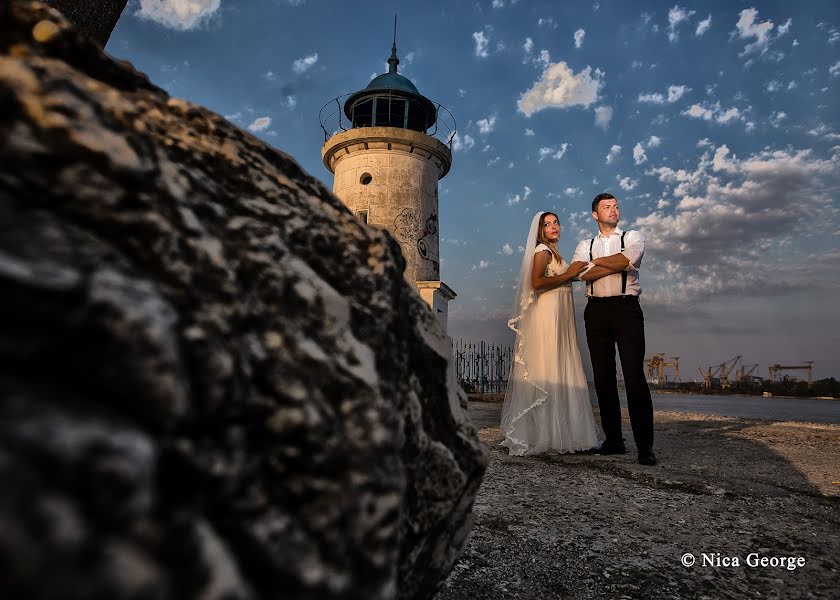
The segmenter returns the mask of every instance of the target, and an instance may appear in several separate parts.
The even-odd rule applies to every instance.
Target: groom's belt
[[[639,302],[639,295],[633,295],[627,294],[629,295],[609,296],[605,297],[587,296],[587,300],[594,302]]]

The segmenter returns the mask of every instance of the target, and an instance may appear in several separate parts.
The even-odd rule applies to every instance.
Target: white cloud
[[[294,110],[295,109],[297,104],[297,100],[295,96],[293,95],[287,95],[286,98],[284,105],[290,110]]]
[[[620,176],[616,176],[619,181],[619,185],[622,189],[626,191],[630,191],[637,187],[639,181],[634,180],[629,177],[620,178]]]
[[[221,0],[140,0],[140,8],[135,12],[135,16],[153,21],[167,27],[181,31],[187,31],[198,27],[219,10]]]
[[[641,143],[637,143],[633,148],[633,152],[634,164],[638,165],[642,164],[647,161],[647,157],[644,148]]]
[[[458,94],[461,99],[467,95],[467,91],[461,88],[458,89]]]
[[[695,118],[701,118],[705,120],[711,120],[714,115],[714,111],[706,108],[698,104],[693,104],[689,109],[685,110],[682,114]]]
[[[829,74],[833,76],[837,76],[840,75],[840,60],[833,65],[829,67]]]
[[[656,104],[661,105],[666,103],[674,103],[681,99],[687,92],[691,91],[691,88],[684,85],[670,85],[667,89],[666,94],[655,92],[640,93],[637,99],[638,102],[643,103]]]
[[[710,27],[712,22],[712,16],[708,15],[707,19],[699,22],[695,32],[695,36],[699,37],[703,35]]]
[[[752,130],[756,125],[752,122],[747,122],[746,113],[750,110],[749,106],[746,111],[742,111],[736,107],[729,108],[725,110],[721,108],[720,104],[717,102],[711,105],[699,104],[694,104],[686,110],[682,111],[682,115],[709,121],[715,121],[722,124],[726,124],[735,121],[744,122],[748,131]]]
[[[266,129],[271,125],[272,119],[267,116],[263,116],[255,119],[247,128],[253,132],[257,132],[262,131]]]
[[[479,128],[479,132],[486,135],[490,133],[494,130],[496,121],[496,116],[491,116],[486,118],[478,120],[476,124]]]
[[[613,109],[608,106],[599,106],[594,109],[595,117],[595,125],[606,131],[613,116]]]
[[[568,187],[564,189],[564,193],[568,196],[574,196],[578,195],[582,193],[581,189],[577,187]]]
[[[716,120],[720,123],[727,123],[734,119],[741,119],[742,117],[740,112],[738,108],[733,107],[723,112],[717,116]]]
[[[539,158],[538,162],[542,162],[546,158],[551,158],[555,160],[561,159],[565,154],[570,145],[571,144],[563,142],[558,148],[550,147],[543,147],[539,149]]]
[[[557,29],[558,25],[552,17],[546,18],[538,18],[538,27],[546,27],[552,29]]]
[[[606,157],[606,164],[610,164],[614,162],[619,156],[622,149],[621,145],[614,144],[616,145],[612,145],[608,154]]]
[[[509,196],[507,200],[507,206],[513,206],[518,204],[522,201],[525,201],[531,195],[532,191],[528,185],[524,186],[521,194],[518,193],[511,197]]]
[[[783,121],[787,118],[787,114],[783,111],[778,111],[771,114],[770,121],[771,125],[776,128],[780,127]]]
[[[515,252],[514,251],[512,247],[509,243],[505,243],[502,247],[501,252],[506,255],[511,255]]]
[[[475,43],[474,53],[476,57],[485,58],[489,56],[488,49],[490,40],[484,31],[473,32],[472,36]]]
[[[771,80],[766,86],[766,90],[771,93],[775,92],[781,89],[782,84],[779,81],[775,80]]]
[[[464,135],[463,138],[456,132],[452,139],[452,147],[453,151],[466,151],[472,148],[475,144],[475,140],[468,134]]]
[[[535,136],[535,132],[531,129],[527,128],[525,130],[525,135],[528,136]]]
[[[483,260],[480,260],[478,264],[471,266],[471,270],[475,271],[476,270],[482,270],[486,268],[490,265],[490,262],[482,259]]]
[[[695,11],[686,9],[677,5],[676,5],[670,9],[668,15],[668,35],[669,41],[674,42],[678,41],[679,35],[678,28],[681,23],[686,22],[695,14]]]
[[[755,41],[745,46],[743,51],[739,56],[744,56],[754,52],[765,53],[770,42],[770,35],[774,25],[772,20],[756,23],[756,19],[758,12],[754,7],[740,11],[739,16],[739,21],[735,24],[739,39],[755,38]]]
[[[817,26],[820,30],[825,31],[828,35],[827,41],[832,45],[840,41],[840,30],[836,27],[825,22],[822,21],[817,23]]]
[[[668,87],[668,95],[667,99],[668,103],[673,103],[679,100],[684,94],[691,90],[684,85],[675,86],[677,85],[672,85]]]
[[[652,277],[665,272],[666,262],[679,267],[664,289],[647,289],[648,302],[655,304],[694,304],[712,296],[726,294],[774,296],[807,283],[814,285],[831,278],[814,278],[813,273],[802,273],[802,281],[796,281],[777,275],[784,266],[778,259],[767,259],[793,237],[812,232],[815,212],[824,213],[825,202],[840,170],[840,152],[827,159],[816,158],[811,150],[764,150],[742,160],[730,155],[728,147],[722,146],[713,153],[705,152],[694,170],[675,170],[665,167],[651,171],[667,186],[680,182],[669,203],[667,190],[656,211],[639,218],[626,228],[638,228],[644,232],[651,259],[647,264]],[[811,268],[792,259],[788,276]],[[838,228],[837,215],[822,227],[830,231]],[[738,252],[732,252],[733,240],[737,240]],[[674,211],[664,211],[670,204],[675,205]]]
[[[318,54],[316,51],[315,53],[298,59],[293,62],[292,68],[295,73],[301,74],[305,72],[314,66],[318,61]]]
[[[602,80],[603,73],[596,69],[593,76],[592,67],[587,67],[576,75],[564,61],[556,63],[550,63],[543,72],[539,81],[535,82],[531,89],[521,94],[517,104],[518,110],[529,117],[536,112],[548,108],[568,108],[574,106],[581,106],[587,108],[597,101],[598,93]]]
[[[581,28],[581,29],[576,30],[574,34],[574,38],[575,48],[581,48],[584,40],[585,34],[585,30]]]
[[[534,47],[534,43],[532,39],[533,38],[527,37],[524,43],[523,44],[523,51],[524,51],[526,55],[528,55],[532,54]]]
[[[504,0],[493,0],[492,3],[492,7],[495,9],[499,9],[504,7]]]
[[[778,36],[781,36],[787,34],[792,24],[792,19],[788,18],[785,23],[784,23],[778,27]]]
[[[652,135],[649,139],[646,145],[647,145],[648,148],[652,148],[657,147],[661,144],[661,140],[662,139],[657,136]]]
[[[840,134],[833,132],[827,125],[823,123],[812,129],[808,131],[808,134],[816,137],[820,137],[832,141],[836,141],[840,140]]]
[[[641,93],[638,97],[637,101],[641,103],[664,104],[665,98],[663,94],[659,93]]]

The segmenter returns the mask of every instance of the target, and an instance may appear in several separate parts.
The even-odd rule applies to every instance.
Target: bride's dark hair
[[[559,262],[563,259],[554,246],[552,246],[544,236],[543,229],[545,218],[549,215],[554,216],[558,221],[558,227],[559,225],[559,217],[555,213],[549,212],[544,212],[541,216],[538,224],[537,239],[537,246],[541,243],[546,245],[550,250],[553,255]]]

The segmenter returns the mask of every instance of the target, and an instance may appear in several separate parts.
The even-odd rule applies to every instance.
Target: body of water
[[[822,400],[799,398],[789,398],[746,396],[722,396],[679,394],[660,394],[653,392],[654,409],[682,412],[692,412],[704,414],[784,421],[799,421],[825,423],[840,423],[840,400]],[[622,403],[627,404],[623,398]]]

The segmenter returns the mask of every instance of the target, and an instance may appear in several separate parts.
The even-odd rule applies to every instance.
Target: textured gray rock
[[[127,0],[44,0],[45,3],[61,11],[66,18],[76,26],[77,30],[89,37],[104,48],[115,26],[127,3]]]
[[[405,264],[391,235],[358,223],[331,193],[289,158],[204,108],[168,96],[125,63],[114,61],[45,5],[15,1],[0,5],[0,476],[0,598],[429,598],[442,582],[464,545],[487,456],[464,412],[466,399],[451,377],[449,343],[429,310],[401,274]]]

